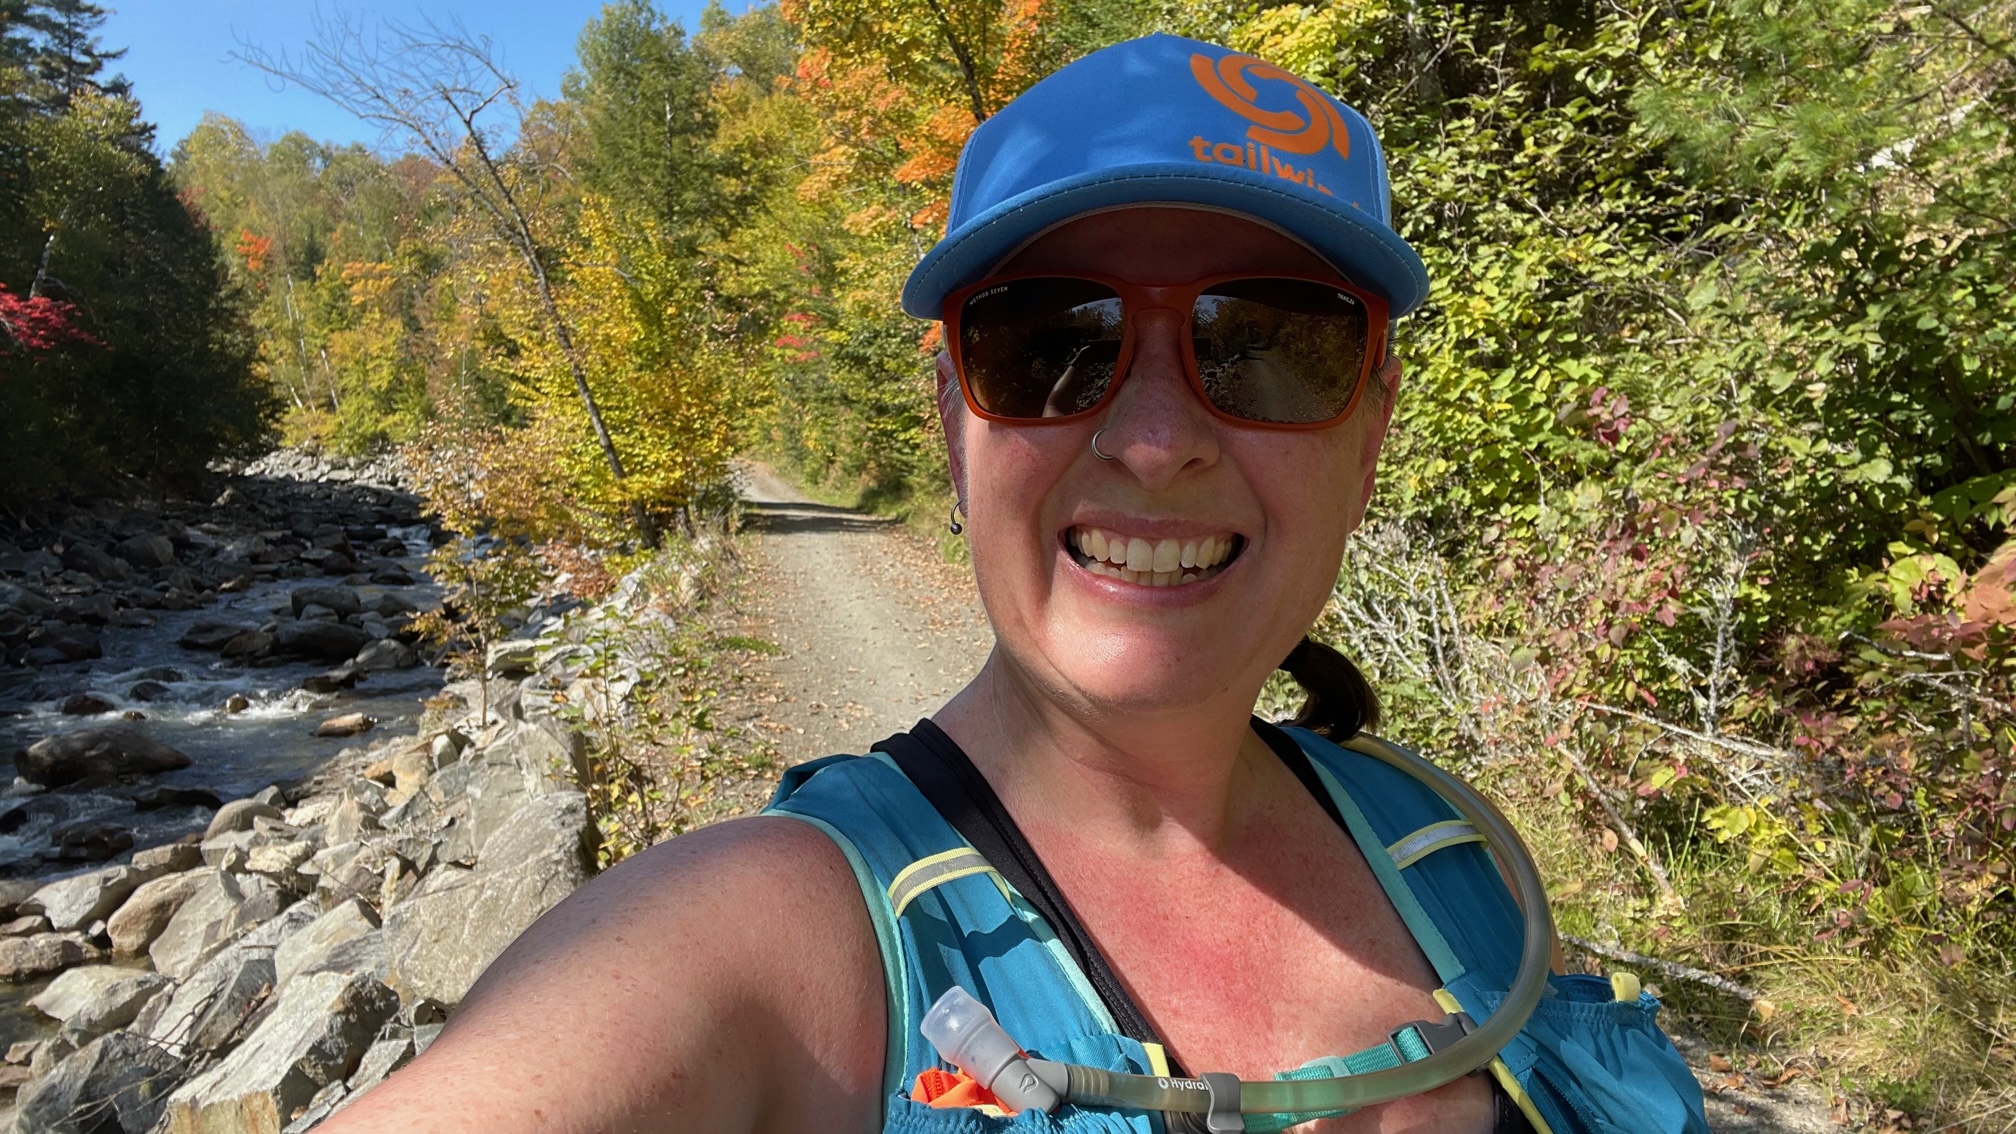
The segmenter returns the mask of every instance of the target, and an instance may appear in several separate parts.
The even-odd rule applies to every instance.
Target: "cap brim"
[[[906,313],[925,319],[940,319],[944,298],[957,288],[978,279],[1032,237],[1075,216],[1120,206],[1163,202],[1212,206],[1247,215],[1281,228],[1309,245],[1351,279],[1387,298],[1395,317],[1415,309],[1426,297],[1430,283],[1420,257],[1396,233],[1368,217],[1355,217],[1351,206],[1317,203],[1303,194],[1269,185],[1259,176],[1204,172],[1192,163],[1161,163],[1112,168],[1052,182],[1003,201],[976,217],[933,247],[909,277],[901,300]]]

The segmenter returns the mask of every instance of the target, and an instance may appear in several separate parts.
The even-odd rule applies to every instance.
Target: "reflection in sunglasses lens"
[[[1031,278],[983,289],[965,301],[960,314],[959,341],[962,370],[975,401],[987,412],[1005,417],[1037,419],[1070,415],[1092,408],[1103,398],[1114,377],[1123,328],[1122,303],[1111,287],[1090,281],[1064,278]]]
[[[1317,282],[1280,279],[1252,279],[1215,284],[1197,299],[1193,309],[1193,347],[1206,397],[1222,412],[1248,421],[1286,424],[1307,424],[1331,420],[1346,411],[1360,381],[1368,343],[1368,317],[1363,304],[1349,294]]]

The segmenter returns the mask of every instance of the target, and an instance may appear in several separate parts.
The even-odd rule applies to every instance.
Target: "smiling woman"
[[[996,1130],[1701,1134],[1701,1095],[1633,981],[1548,975],[1545,895],[1502,817],[1445,773],[1371,735],[1377,700],[1348,660],[1307,639],[1370,498],[1402,367],[1385,352],[1389,326],[1427,293],[1419,258],[1389,227],[1384,163],[1366,120],[1286,73],[1207,44],[1156,36],[1100,51],[1041,82],[978,129],[962,157],[947,235],[911,276],[905,309],[946,323],[938,402],[978,587],[998,643],[979,675],[931,718],[856,755],[793,768],[765,816],[694,833],[626,861],[543,918],[485,974],[434,1047],[324,1129],[974,1132]],[[1310,703],[1286,729],[1253,717],[1263,683],[1283,666],[1310,690]],[[1244,138],[1250,161],[1207,160],[1192,138]]]

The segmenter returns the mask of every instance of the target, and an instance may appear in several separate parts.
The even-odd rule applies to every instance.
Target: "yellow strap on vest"
[[[1405,836],[1389,846],[1387,850],[1397,869],[1404,869],[1438,850],[1467,843],[1484,843],[1486,838],[1469,823],[1462,820],[1447,820],[1428,825]]]
[[[1492,1075],[1528,1120],[1535,1134],[1553,1134],[1551,1128],[1541,1116],[1528,1094],[1501,1058],[1494,1057],[1489,1065]],[[1438,1005],[1446,1012],[1453,1015],[1464,1010],[1456,997],[1445,989],[1438,989],[1432,994]]]
[[[993,869],[979,852],[969,847],[962,847],[929,856],[912,863],[897,874],[888,887],[888,896],[895,915],[899,918],[914,899],[937,886],[962,878],[983,873],[994,873]]]

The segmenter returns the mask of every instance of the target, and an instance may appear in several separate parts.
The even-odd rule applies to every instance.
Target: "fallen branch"
[[[1627,950],[1564,934],[1559,939],[1564,943],[1586,953],[1631,965],[1652,969],[1669,977],[1702,985],[1749,1002],[1754,1002],[1763,998],[1761,993],[1714,973],[1678,963],[1662,960]]]
[[[1788,763],[1798,761],[1797,755],[1780,748],[1731,737],[1707,734],[1627,709],[1591,701],[1577,700],[1572,703],[1582,707],[1627,718],[1656,727],[1664,731],[1736,753]]]
[[[1589,793],[1599,804],[1622,839],[1625,847],[1637,857],[1654,879],[1665,898],[1676,906],[1684,906],[1684,901],[1673,886],[1667,873],[1658,857],[1641,840],[1577,753],[1564,743],[1559,749],[1582,780]]]

